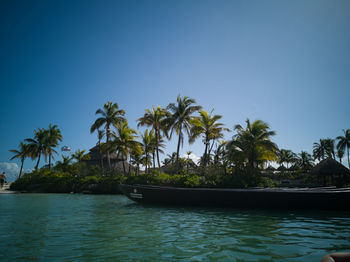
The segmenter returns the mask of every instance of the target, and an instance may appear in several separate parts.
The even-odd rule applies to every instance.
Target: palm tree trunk
[[[215,140],[213,140],[213,142],[211,146],[209,148],[207,158],[207,165],[209,163],[210,157],[211,152],[215,143]],[[209,144],[210,146],[210,141],[208,142]]]
[[[39,153],[38,158],[37,165],[36,163],[35,169],[38,169],[38,166],[40,161],[41,153]]]
[[[207,161],[207,155],[208,145],[208,141],[206,141],[205,145],[204,160],[204,167],[206,167]]]
[[[177,174],[179,171],[179,154],[181,139],[181,131],[180,129],[179,135],[177,149],[176,161],[177,169]]]
[[[110,157],[108,147],[107,150],[107,159],[109,171],[111,170],[111,168]],[[107,148],[109,144],[109,134],[110,136],[109,131],[109,125],[106,126],[107,130],[105,131],[107,131],[106,136],[106,138]]]
[[[20,179],[21,177],[23,167],[24,159],[25,158],[21,158],[21,166],[19,176]]]
[[[159,135],[157,129],[156,131],[156,150],[157,156],[158,168],[160,171],[160,167],[159,152],[159,146],[158,148],[159,140],[158,142],[159,138]]]
[[[126,174],[125,162],[123,158],[123,162],[122,160],[124,174]]]

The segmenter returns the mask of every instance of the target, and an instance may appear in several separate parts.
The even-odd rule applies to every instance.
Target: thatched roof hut
[[[88,154],[91,158],[88,160],[84,160],[87,166],[92,166],[94,165],[101,166],[101,156],[103,159],[103,167],[106,168],[108,167],[107,155],[105,154],[101,154],[98,146],[96,146],[90,149]],[[116,169],[120,171],[123,171],[123,160],[126,170],[130,169],[129,168],[129,164],[123,159],[118,157],[117,153],[113,152],[114,153],[110,153],[110,161],[112,170]]]
[[[331,158],[328,158],[321,161],[312,169],[312,173],[314,174],[321,175],[326,175],[324,176],[331,175],[348,175],[349,173],[349,169],[344,166],[337,161]]]
[[[334,175],[341,179],[344,179],[345,177],[350,175],[350,172],[348,168],[341,164],[337,161],[331,158],[328,158],[321,161],[312,169],[311,173],[316,175],[321,176],[324,178],[324,184],[326,184],[326,180],[325,180],[327,176],[331,177],[333,179]]]
[[[277,169],[275,168],[274,167],[270,165],[264,170],[269,171],[274,171]]]

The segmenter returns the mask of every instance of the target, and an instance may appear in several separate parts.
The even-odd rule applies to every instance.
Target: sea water
[[[319,261],[324,254],[337,251],[350,251],[350,213],[337,211],[299,211],[277,210],[172,207],[144,206],[133,202],[121,195],[46,194],[0,194],[0,261]]]

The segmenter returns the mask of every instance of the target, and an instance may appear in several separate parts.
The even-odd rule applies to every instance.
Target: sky
[[[136,120],[144,114],[145,109],[158,105],[164,107],[176,100],[177,95],[193,97],[207,111],[215,109],[214,113],[222,115],[222,123],[232,130],[235,124],[244,124],[245,119],[266,121],[276,133],[272,140],[281,148],[290,149],[297,153],[303,150],[312,153],[312,144],[322,138],[334,138],[342,134],[342,129],[350,129],[350,1],[334,0],[261,1],[187,0],[138,1],[46,0],[29,1],[3,0],[0,4],[0,111],[0,171],[19,169],[20,160],[11,160],[10,149],[16,149],[20,141],[33,136],[33,129],[46,128],[51,124],[57,124],[62,131],[63,141],[60,146],[68,145],[74,150],[92,148],[97,142],[96,134],[90,134],[90,127],[96,118],[95,111],[108,101],[117,102],[120,108],[125,110],[130,127],[137,128]],[[200,139],[190,147],[186,141],[179,154],[184,154],[191,149],[197,157],[203,155],[204,147]],[[176,136],[166,143],[166,154],[176,151]],[[27,159],[23,167],[27,170],[33,168],[36,163]],[[232,137],[233,132],[225,134],[226,141]],[[56,161],[61,158],[60,149]]]

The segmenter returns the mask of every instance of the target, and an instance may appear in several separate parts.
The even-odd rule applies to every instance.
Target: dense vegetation
[[[275,133],[266,122],[259,120],[251,121],[247,119],[245,125],[234,125],[232,139],[228,141],[223,140],[224,132],[232,132],[220,122],[222,116],[213,114],[213,109],[209,113],[196,103],[194,99],[178,96],[175,104],[171,103],[165,108],[159,107],[148,109],[138,120],[138,127],[149,127],[140,133],[129,127],[124,110],[120,109],[117,103],[108,102],[95,112],[98,117],[92,125],[90,131],[97,134],[97,146],[101,157],[100,165],[87,168],[84,161],[90,159],[84,150],[78,150],[69,156],[62,156],[62,160],[53,165],[51,163],[57,153],[55,149],[62,140],[61,130],[55,125],[49,125],[48,129],[40,128],[34,131],[34,137],[25,139],[19,146],[19,150],[10,150],[14,155],[11,159],[17,158],[21,159],[21,168],[18,180],[12,184],[12,189],[51,192],[76,192],[91,191],[99,193],[116,192],[118,183],[131,183],[197,187],[241,187],[282,185],[286,180],[294,182],[295,185],[320,184],[319,179],[309,173],[314,165],[314,161],[329,158],[342,160],[346,151],[349,165],[350,129],[344,130],[344,136],[339,136],[335,139],[322,139],[313,145],[313,156],[303,150],[298,154],[286,149],[280,149],[272,140]],[[185,157],[180,157],[180,150],[187,135],[190,145],[199,138],[204,142],[204,153],[197,164],[191,158],[191,151],[187,152]],[[159,155],[165,153],[165,139],[169,140],[177,136],[177,151],[167,156],[161,164]],[[22,176],[23,162],[28,157],[37,161],[33,172]],[[123,169],[113,170],[110,159],[111,154],[116,154],[123,164]],[[42,155],[49,164],[40,169],[38,168]],[[273,163],[280,165],[277,171],[272,167]],[[103,165],[105,158],[107,166]],[[142,166],[144,171],[139,170]]]

